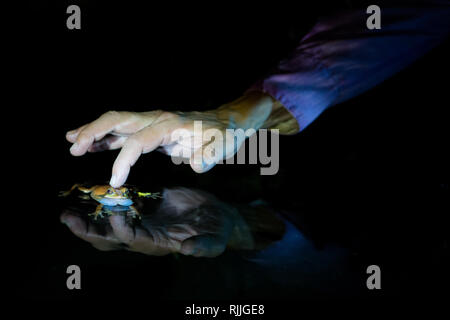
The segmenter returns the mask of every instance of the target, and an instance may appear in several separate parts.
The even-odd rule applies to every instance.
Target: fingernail
[[[78,143],[75,143],[71,146],[70,151],[72,151],[72,152],[78,149]]]
[[[74,134],[75,134],[76,130],[72,130],[70,131],[69,131],[65,134],[69,136],[70,136]]]
[[[112,176],[110,180],[110,185],[114,187],[115,187],[116,181],[117,183],[117,179],[116,175],[112,175]]]

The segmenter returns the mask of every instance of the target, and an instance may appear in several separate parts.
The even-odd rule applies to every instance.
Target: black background
[[[19,27],[24,33],[17,38],[15,66],[18,86],[16,116],[20,129],[10,133],[11,141],[19,151],[13,160],[17,166],[13,183],[17,200],[12,231],[15,245],[16,294],[18,298],[73,299],[72,295],[58,296],[57,282],[66,278],[51,267],[67,262],[58,260],[58,254],[83,245],[71,237],[58,220],[57,192],[76,182],[94,180],[107,182],[116,152],[89,155],[79,158],[70,156],[64,133],[94,119],[107,110],[207,110],[236,98],[290,52],[319,16],[350,5],[343,1],[242,6],[219,2],[207,5],[167,3],[164,7],[153,3],[130,4],[124,1],[45,1],[27,4]],[[165,156],[156,152],[145,156],[133,168],[128,183],[159,188],[165,186],[191,186],[208,190],[224,200],[244,203],[261,197],[279,208],[297,210],[300,228],[319,245],[333,241],[355,249],[359,253],[357,266],[380,265],[384,276],[382,297],[392,300],[418,299],[422,301],[444,300],[448,279],[448,201],[449,197],[448,144],[448,100],[449,45],[447,41],[405,70],[360,96],[328,110],[299,135],[280,138],[280,172],[274,176],[260,176],[258,166],[218,166],[206,174],[196,175],[188,166],[176,166]],[[79,4],[82,11],[82,30],[67,30],[65,10],[69,4]],[[90,288],[94,292],[103,292],[109,289],[108,276],[117,271],[112,254],[108,258],[114,270],[99,279],[98,288]],[[122,288],[141,293],[140,285]],[[355,270],[365,280],[364,269]]]

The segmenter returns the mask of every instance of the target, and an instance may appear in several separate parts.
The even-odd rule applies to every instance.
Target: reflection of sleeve
[[[345,12],[319,21],[314,27],[301,41],[291,58],[282,61],[271,75],[255,84],[250,90],[260,90],[269,94],[282,103],[296,118],[302,130],[313,121],[328,107],[355,96],[374,86],[412,62],[444,39],[450,30],[450,1],[429,1],[427,5],[390,8],[381,6],[381,30],[368,30],[365,23],[369,16],[366,12],[366,8]]]

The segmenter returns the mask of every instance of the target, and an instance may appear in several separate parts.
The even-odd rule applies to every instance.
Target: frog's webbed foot
[[[161,194],[158,192],[154,193],[146,192],[148,193],[144,192],[137,192],[138,196],[140,197],[156,199],[158,198],[162,198]]]
[[[97,221],[97,219],[99,215],[102,219],[103,217],[103,213],[102,215],[103,209],[103,204],[99,204],[96,208],[95,212],[88,214],[88,216],[93,216],[95,221],[96,219]]]
[[[138,217],[141,221],[142,218],[138,210],[132,205],[129,207],[129,211],[128,211],[133,218],[134,218]]]

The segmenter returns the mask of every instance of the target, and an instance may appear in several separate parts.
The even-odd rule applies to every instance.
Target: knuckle
[[[87,132],[83,130],[79,135],[77,140],[78,140],[79,144],[80,143],[87,141],[91,139],[91,135]]]
[[[158,114],[158,120],[162,121],[171,119],[172,120],[177,120],[181,119],[181,116],[177,113],[169,111],[160,110],[156,110],[155,113]]]
[[[107,111],[105,114],[112,116],[117,116],[121,113],[119,111],[113,110],[109,110],[111,111]]]
[[[112,110],[106,112],[100,117],[103,118],[117,118],[121,116],[121,112]]]
[[[127,145],[133,147],[141,147],[142,145],[141,139],[135,136],[132,136],[128,138],[126,142]]]

